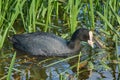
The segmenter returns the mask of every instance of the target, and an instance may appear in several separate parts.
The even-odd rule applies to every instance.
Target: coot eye
[[[89,36],[87,35],[83,35],[83,37],[84,41],[85,41],[89,40]]]

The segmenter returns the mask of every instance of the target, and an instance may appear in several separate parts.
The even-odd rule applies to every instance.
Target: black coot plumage
[[[50,33],[41,32],[37,32],[25,34],[17,34],[11,37],[10,38],[11,42],[12,40],[13,46],[14,48],[18,50],[22,51],[30,55],[34,55],[39,56],[37,55],[46,56],[68,56],[73,55],[79,52],[80,50],[80,41],[87,41],[85,42],[89,41],[88,43],[90,44],[90,31],[88,29],[82,28],[80,28],[76,30],[73,34],[70,40],[71,41],[67,41],[58,36],[55,35]]]

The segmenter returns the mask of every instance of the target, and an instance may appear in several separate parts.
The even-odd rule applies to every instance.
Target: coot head
[[[83,41],[88,42],[91,47],[93,47],[93,42],[92,37],[93,39],[93,35],[92,31],[87,30],[89,29],[82,28],[80,28],[76,30],[73,34],[70,41],[69,41],[68,45],[70,48],[74,48],[76,45],[78,48],[80,41]]]
[[[73,34],[71,38],[71,41],[76,41],[77,40],[84,41],[88,41],[90,39],[89,34],[89,30],[84,28],[80,28],[76,30]]]

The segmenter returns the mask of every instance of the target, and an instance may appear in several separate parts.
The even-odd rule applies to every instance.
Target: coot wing
[[[59,55],[58,56],[66,53],[70,53],[71,50],[68,48],[67,43],[65,40],[53,34],[48,33],[36,32],[38,33],[26,34],[22,34],[13,36],[14,43],[13,44],[16,49],[24,51],[27,53],[29,53],[31,55],[35,55],[50,56],[55,56]]]

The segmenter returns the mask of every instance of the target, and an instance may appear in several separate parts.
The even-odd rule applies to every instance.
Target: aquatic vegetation
[[[6,59],[5,61],[9,64],[11,60],[7,60],[7,58],[11,58],[11,56],[14,51],[8,51],[8,45],[10,48],[10,50],[12,50],[10,44],[8,44],[8,40],[7,37],[13,35],[13,34],[26,33],[41,31],[54,33],[61,36],[65,38],[69,38],[69,37],[77,28],[82,27],[87,28],[93,31],[94,32],[95,42],[95,48],[85,47],[86,46],[83,47],[85,51],[80,51],[82,52],[78,55],[77,55],[70,57],[60,60],[54,62],[44,66],[46,68],[65,61],[71,62],[77,59],[68,69],[74,70],[75,67],[75,75],[71,77],[73,77],[81,79],[83,74],[81,74],[90,71],[90,74],[94,73],[94,71],[99,72],[102,74],[102,71],[108,70],[113,75],[117,74],[116,79],[119,79],[120,71],[120,49],[119,51],[120,43],[120,0],[23,0],[0,0],[0,52],[0,59],[1,59],[0,63],[6,64],[5,63],[2,59]],[[49,58],[48,60],[46,59],[39,62],[38,66],[43,65],[41,64],[46,63],[52,59]],[[80,69],[82,65],[83,62],[85,66],[86,64],[88,69]],[[8,78],[10,77],[11,71],[13,68],[8,66],[9,68],[9,73]],[[67,79],[63,77],[67,75],[65,75],[61,73],[61,80]],[[1,79],[6,79],[7,76],[0,75]],[[22,74],[19,69],[14,69],[14,72],[18,72]],[[1,65],[0,66],[0,70],[4,70]],[[100,79],[105,79],[102,77],[100,77]],[[87,45],[84,42],[83,45]],[[29,74],[29,69],[28,71],[28,76]],[[85,76],[83,78],[87,79]],[[67,68],[65,71],[67,72]],[[14,62],[13,60],[11,63]],[[84,54],[87,53],[89,54]]]

